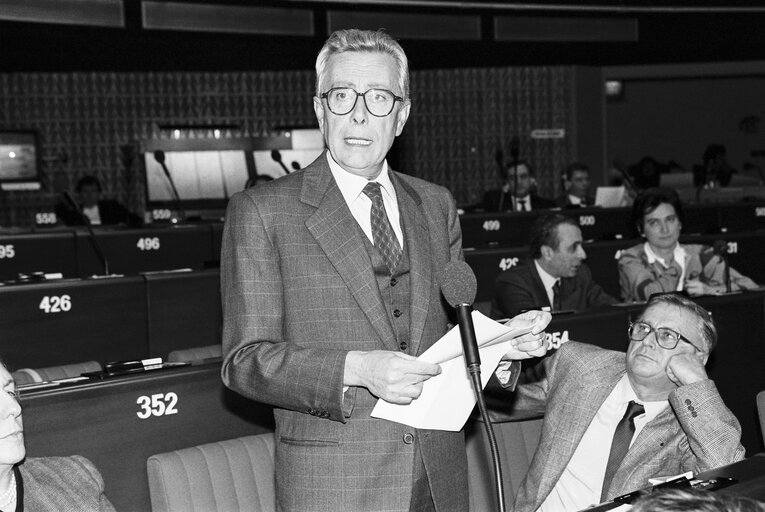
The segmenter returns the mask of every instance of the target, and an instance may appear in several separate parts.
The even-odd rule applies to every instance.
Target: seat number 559
[[[153,416],[163,416],[177,414],[178,412],[177,406],[178,398],[177,394],[173,392],[153,394],[150,396],[140,396],[136,402],[141,409],[136,413],[139,419],[147,419]]]

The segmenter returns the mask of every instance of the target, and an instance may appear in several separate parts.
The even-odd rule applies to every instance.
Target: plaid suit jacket
[[[29,512],[114,512],[114,508],[104,494],[104,482],[99,472],[89,460],[81,456],[76,455],[68,457],[27,458],[17,469],[21,478],[23,498],[19,494],[19,503],[23,499],[23,510]]]
[[[516,512],[536,511],[550,493],[563,472],[597,411],[626,371],[624,353],[575,342],[570,342],[563,345],[537,369],[539,379],[516,386],[513,408],[514,413],[535,411],[545,413],[541,438],[528,472],[517,493],[514,508]],[[691,385],[678,387],[668,395],[670,406],[645,426],[633,443],[613,478],[608,494],[609,499],[650,485],[648,479],[653,477],[675,475],[690,471],[695,473],[744,459],[744,448],[740,443],[741,429],[737,419],[725,405],[712,380],[707,380]],[[495,419],[501,419],[503,413],[494,413]]]
[[[251,399],[275,405],[276,437],[277,505],[284,510],[362,511],[367,510],[409,510],[415,447],[420,450],[437,510],[467,510],[466,462],[463,433],[424,431],[369,417],[377,399],[364,388],[352,387],[343,393],[344,358],[349,350],[398,350],[361,231],[339,191],[324,154],[305,169],[232,196],[226,213],[221,260],[221,280],[224,317],[222,377],[226,385]],[[461,232],[453,198],[445,188],[390,171],[396,189],[404,236],[410,258],[410,340],[419,355],[447,331],[447,309],[440,295],[439,271],[451,260],[461,258]]]

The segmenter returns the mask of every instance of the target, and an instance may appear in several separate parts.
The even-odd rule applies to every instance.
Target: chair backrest
[[[77,377],[86,372],[97,372],[102,370],[101,364],[96,361],[85,361],[85,362],[34,369],[30,368],[22,368],[15,371],[12,375],[17,386],[21,385],[67,378]]]
[[[149,485],[153,512],[198,512],[214,510],[219,512],[238,511],[269,512],[275,511],[274,453],[274,434],[268,433],[206,444],[151,456],[147,462]],[[493,425],[502,463],[505,505],[511,507],[518,488],[527,471],[541,435],[542,417],[528,420],[498,423]],[[482,422],[472,421],[466,427],[466,444],[468,464],[470,511],[479,512],[498,509],[495,496],[492,460],[486,434]]]
[[[176,451],[153,455],[147,460],[147,468],[152,508],[152,512],[206,512],[210,511],[227,512],[271,512],[275,511],[274,433],[267,433],[200,445]]]
[[[765,391],[760,391],[757,395],[756,400],[759,419],[762,435],[763,440],[765,440]]]
[[[540,417],[518,421],[494,423],[493,428],[500,456],[505,502],[506,508],[511,509],[516,493],[527,472],[541,436],[543,418]],[[481,512],[491,510],[498,510],[496,495],[493,464],[488,439],[484,425],[481,421],[473,421],[466,424],[466,445],[468,464],[468,476],[470,507],[471,512]]]
[[[222,344],[212,345],[175,350],[170,352],[167,357],[167,362],[198,362],[213,359],[220,359],[222,356]]]

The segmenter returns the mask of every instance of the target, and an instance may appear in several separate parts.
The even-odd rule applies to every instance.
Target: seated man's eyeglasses
[[[321,98],[326,99],[329,110],[336,115],[345,115],[349,113],[354,109],[359,96],[363,97],[365,106],[369,113],[377,117],[386,117],[392,112],[396,101],[404,102],[403,98],[386,89],[370,89],[363,93],[358,92],[352,88],[333,88],[321,95]]]
[[[658,345],[663,348],[669,350],[674,349],[680,340],[694,347],[698,351],[703,352],[686,338],[680,334],[673,330],[665,327],[661,327],[655,328],[649,324],[641,321],[630,323],[628,331],[630,339],[636,341],[643,341],[650,333],[655,331]]]

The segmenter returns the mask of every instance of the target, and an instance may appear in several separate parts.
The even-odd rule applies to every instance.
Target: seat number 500
[[[177,394],[172,391],[167,393],[160,393],[149,396],[140,396],[136,402],[139,406],[141,410],[136,413],[139,419],[147,419],[153,416],[162,416],[178,414],[177,406],[178,398]]]

